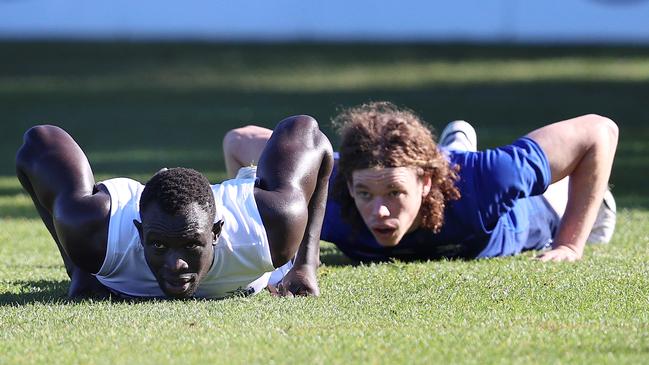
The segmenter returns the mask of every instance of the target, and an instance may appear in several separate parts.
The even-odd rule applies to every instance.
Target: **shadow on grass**
[[[3,206],[0,212],[0,219],[38,219],[40,218],[36,210],[33,206],[13,206],[9,205],[7,206]]]
[[[373,64],[400,61],[441,60],[453,61],[465,60],[540,59],[551,57],[588,57],[592,58],[607,57],[645,57],[649,55],[649,48],[636,46],[558,45],[534,45],[530,46],[493,44],[442,43],[436,44],[411,42],[407,43],[346,42],[342,43],[254,43],[154,42],[63,42],[41,41],[25,42],[3,41],[0,45],[0,51],[15,56],[0,58],[0,75],[71,75],[92,76],[110,71],[117,73],[152,71],[160,67],[161,60],[165,60],[164,64],[179,67],[188,67],[205,64],[232,72],[244,72],[289,65],[312,64],[326,66],[356,62]]]
[[[165,298],[146,298],[122,297],[111,294],[103,294],[90,297],[69,298],[67,294],[70,286],[70,281],[66,280],[62,281],[48,280],[36,280],[34,281],[21,281],[11,282],[10,284],[16,286],[20,286],[21,293],[0,293],[0,306],[19,306],[37,303],[50,304],[72,304],[82,302],[88,300],[99,301],[122,302],[141,302],[163,300],[168,300]],[[194,300],[193,298],[189,298],[184,300]]]
[[[637,173],[649,167],[646,143],[649,133],[645,123],[649,117],[643,96],[649,93],[649,82],[546,80],[542,81],[457,84],[433,84],[404,89],[379,87],[365,90],[341,90],[310,92],[252,91],[226,91],[218,89],[179,91],[153,89],[86,92],[70,91],[0,95],[0,104],[12,105],[12,113],[4,116],[3,134],[0,138],[0,174],[8,176],[15,174],[13,158],[21,140],[21,135],[28,126],[25,121],[48,120],[57,121],[79,141],[90,155],[94,172],[111,176],[126,175],[150,176],[162,166],[174,165],[192,167],[202,171],[223,171],[221,138],[227,130],[250,122],[272,128],[283,116],[308,112],[319,120],[322,127],[336,145],[336,136],[328,122],[340,107],[353,105],[370,100],[389,100],[413,109],[440,129],[445,121],[460,118],[472,121],[478,130],[480,149],[511,142],[519,136],[547,122],[591,112],[609,116],[618,122],[620,127],[620,144],[612,176],[616,197],[623,194],[646,195],[646,188]],[[17,185],[0,187],[0,195],[12,195],[18,192]],[[37,96],[43,99],[36,114],[31,101]],[[155,139],[149,137],[152,127],[159,131]],[[109,152],[115,150],[122,154],[113,156]],[[88,128],[89,120],[95,122]]]
[[[346,256],[332,244],[321,247],[320,258],[321,264],[328,266],[340,266],[357,265],[358,263]]]
[[[16,186],[8,187],[0,187],[0,196],[11,196],[19,194],[24,192],[24,191],[18,183]]]
[[[182,298],[178,299],[161,297],[129,297],[111,293],[96,295],[89,297],[69,298],[67,294],[70,285],[70,281],[42,280],[35,280],[33,281],[23,281],[9,282],[14,286],[20,286],[21,293],[0,293],[0,307],[5,306],[20,306],[38,303],[61,305],[78,303],[90,300],[95,302],[102,301],[117,303],[135,303],[165,301],[192,301],[196,300],[219,301],[228,298]],[[251,294],[247,292],[245,293],[235,293],[229,298],[236,297],[245,297]]]
[[[37,303],[60,304],[73,301],[67,298],[67,292],[69,285],[69,281],[41,280],[25,281],[10,282],[15,286],[20,286],[21,293],[0,293],[0,306],[10,306],[23,305]]]

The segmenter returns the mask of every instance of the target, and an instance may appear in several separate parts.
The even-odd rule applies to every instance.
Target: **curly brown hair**
[[[389,102],[382,101],[367,103],[344,110],[334,118],[333,123],[338,130],[341,139],[339,152],[338,171],[334,181],[333,190],[334,199],[341,204],[343,218],[357,226],[362,225],[362,219],[348,190],[347,182],[352,180],[352,173],[356,170],[370,168],[415,167],[420,177],[428,174],[431,178],[432,186],[428,195],[424,197],[420,208],[421,220],[421,227],[438,233],[443,223],[446,202],[457,199],[461,196],[455,184],[458,178],[458,167],[451,167],[446,157],[438,148],[430,128],[411,110],[400,108]]]

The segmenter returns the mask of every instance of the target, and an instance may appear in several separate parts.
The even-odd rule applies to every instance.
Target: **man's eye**
[[[199,245],[195,243],[189,243],[185,245],[185,248],[188,249],[194,249],[198,247],[199,247]]]
[[[156,249],[160,250],[165,248],[165,245],[158,241],[155,241],[151,243],[151,247],[152,246]]]
[[[399,197],[402,193],[401,191],[395,190],[396,191],[392,191],[391,190],[390,195],[394,197]]]
[[[369,199],[371,196],[372,195],[368,192],[364,191],[357,191],[356,194],[359,198],[364,199]]]

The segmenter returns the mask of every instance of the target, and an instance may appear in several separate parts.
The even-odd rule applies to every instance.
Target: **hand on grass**
[[[315,269],[307,265],[298,267],[294,267],[288,272],[280,283],[275,287],[269,284],[267,287],[272,296],[287,296],[291,297],[296,296],[319,296],[319,289],[316,277]]]
[[[564,245],[560,245],[556,247],[537,256],[535,259],[545,262],[550,261],[558,262],[563,261],[573,262],[581,259],[581,254],[577,253],[574,249]]]

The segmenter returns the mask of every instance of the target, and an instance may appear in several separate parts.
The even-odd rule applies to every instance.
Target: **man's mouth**
[[[163,280],[165,284],[166,293],[173,296],[181,296],[189,290],[191,286],[195,279],[192,275],[183,275],[176,277],[164,277]]]
[[[372,232],[377,236],[384,237],[388,237],[393,235],[397,230],[397,228],[389,227],[381,226],[383,227],[374,227],[372,228]]]

